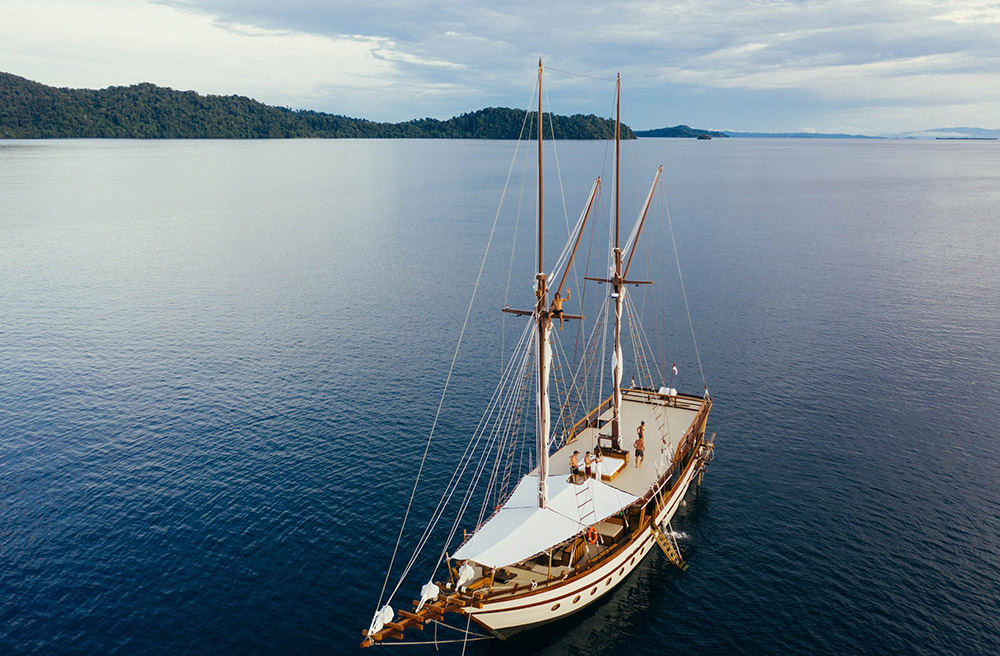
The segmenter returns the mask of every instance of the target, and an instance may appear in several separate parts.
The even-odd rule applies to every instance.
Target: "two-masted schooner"
[[[404,634],[457,616],[465,627],[473,624],[500,639],[566,616],[594,603],[629,575],[652,549],[662,549],[673,563],[686,569],[669,523],[693,481],[698,485],[713,455],[714,439],[704,436],[712,402],[707,390],[697,395],[681,394],[647,365],[644,384],[624,384],[623,331],[629,311],[629,288],[650,283],[628,277],[662,167],[624,244],[621,240],[619,213],[621,127],[620,76],[616,88],[613,236],[605,276],[586,279],[605,285],[604,316],[612,332],[610,394],[594,407],[580,409],[577,417],[560,404],[557,418],[565,428],[555,431],[551,404],[553,323],[584,319],[555,309],[550,300],[563,291],[601,181],[595,181],[586,206],[554,268],[546,275],[543,254],[542,159],[542,64],[539,60],[537,95],[538,184],[535,295],[533,308],[503,310],[527,318],[524,330],[467,453],[479,446],[495,460],[469,455],[461,463],[418,546],[423,548],[450,500],[464,513],[479,494],[483,504],[472,531],[459,536],[454,526],[442,548],[437,569],[443,564],[447,572],[426,582],[410,608],[395,610],[388,603],[400,586],[380,601],[370,625],[363,633],[362,647],[404,638]],[[525,424],[518,397],[524,399],[534,387],[534,466],[517,480],[503,463],[519,426]],[[472,482],[459,490],[459,474],[473,476]],[[416,554],[407,565],[400,584],[416,561]],[[628,333],[641,341],[641,332],[632,327]]]

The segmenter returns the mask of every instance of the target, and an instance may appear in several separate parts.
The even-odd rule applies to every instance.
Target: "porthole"
[[[592,596],[597,593],[597,589],[595,586],[590,592],[591,596]]]
[[[610,577],[606,580],[606,586],[610,586],[610,585],[612,581]]]
[[[629,564],[632,565],[634,564],[635,560],[635,556],[633,556]]]
[[[577,595],[572,601],[574,604],[580,601],[581,597],[580,595]]]
[[[624,566],[622,566],[619,571],[619,575],[622,575],[624,572]]]
[[[553,611],[555,611],[560,608],[561,603],[557,603],[550,609]]]

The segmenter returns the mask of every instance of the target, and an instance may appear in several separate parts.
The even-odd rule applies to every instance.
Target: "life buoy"
[[[597,533],[596,528],[592,526],[588,530],[586,536],[588,542],[592,544],[596,544],[597,540]]]

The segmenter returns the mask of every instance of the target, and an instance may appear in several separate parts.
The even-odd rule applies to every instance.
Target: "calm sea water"
[[[375,606],[510,162],[512,143],[429,141],[270,141],[258,142],[0,141],[0,652],[7,654],[329,654],[355,649]],[[987,142],[733,140],[644,140],[632,145],[628,167],[640,172],[629,197],[641,195],[661,162],[706,379],[716,402],[709,428],[718,433],[716,462],[674,522],[691,568],[681,574],[656,553],[598,606],[514,643],[470,643],[470,654],[729,653],[1000,654],[1000,146]],[[506,255],[489,260],[455,377],[426,475],[431,486],[445,478],[496,379],[500,356],[495,324],[508,284]],[[606,144],[563,143],[558,154],[571,220],[606,158]],[[684,392],[702,388],[684,316],[674,313],[664,332]],[[430,490],[416,498],[415,518],[425,518],[438,497]],[[510,305],[531,291],[515,271]],[[423,583],[420,574],[402,589],[397,608]],[[566,222],[554,208],[550,226]]]

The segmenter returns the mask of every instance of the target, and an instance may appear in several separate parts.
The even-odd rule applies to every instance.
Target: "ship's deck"
[[[670,397],[670,401],[656,394],[647,394],[634,390],[624,390],[621,417],[621,448],[628,452],[628,461],[613,480],[605,482],[611,486],[641,498],[670,464],[679,443],[695,418],[701,406],[700,400],[689,397]],[[610,435],[612,410],[609,408],[600,414],[598,424],[602,428],[588,427],[550,456],[549,475],[570,477],[570,458],[574,451],[579,451],[580,466],[583,471],[583,458],[587,451],[595,452],[598,434]],[[637,426],[645,421],[645,456],[641,467],[635,467],[634,443],[637,437]],[[602,440],[603,445],[607,446],[607,440]]]
[[[611,450],[609,437],[612,409],[606,409],[573,439],[551,455],[547,486],[548,500],[543,508],[538,505],[538,469],[524,477],[493,515],[472,534],[451,556],[457,560],[466,560],[485,567],[502,568],[525,562],[544,552],[550,554],[542,564],[550,577],[552,567],[587,560],[593,555],[589,546],[584,549],[582,534],[588,527],[607,538],[596,548],[598,553],[617,541],[623,530],[613,522],[621,511],[648,494],[671,465],[678,445],[706,402],[695,397],[667,396],[654,392],[630,389],[623,392],[621,445],[627,452]],[[595,450],[600,440],[605,463],[597,471],[605,476],[598,480],[587,480],[581,475],[574,482],[570,475],[569,459],[573,451],[580,451],[581,473],[584,453]],[[635,467],[634,444],[639,423],[645,421],[645,457],[641,467]],[[552,547],[564,543],[578,537],[578,555],[553,558]]]

